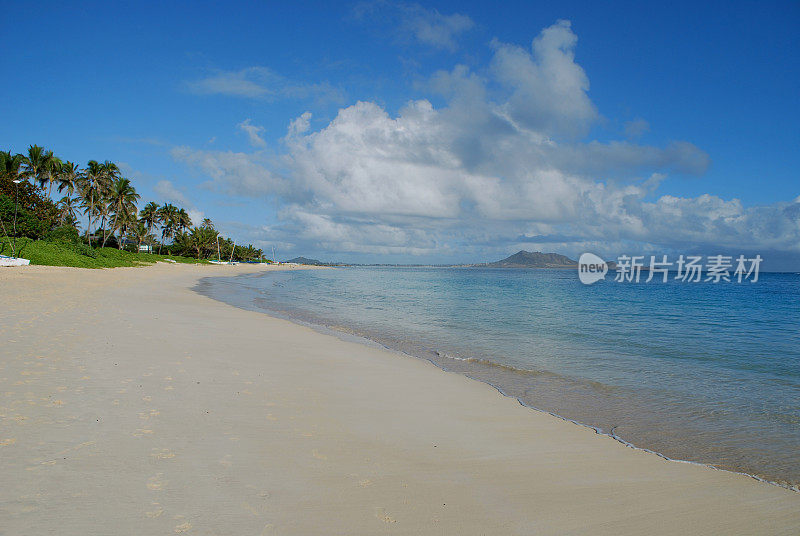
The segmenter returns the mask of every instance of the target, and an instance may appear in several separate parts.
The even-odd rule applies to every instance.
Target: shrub
[[[45,234],[50,227],[49,222],[39,218],[32,212],[22,206],[18,206],[16,213],[16,235],[21,237],[38,238]],[[15,215],[15,203],[13,198],[0,193],[0,218],[3,222],[6,233],[11,234],[13,230],[13,223]]]
[[[65,225],[53,229],[44,234],[43,239],[47,241],[56,242],[61,242],[74,244],[79,242],[79,235],[78,230],[74,227]]]
[[[74,252],[94,259],[98,258],[97,252],[86,244],[81,242],[76,242],[73,246],[73,250]]]

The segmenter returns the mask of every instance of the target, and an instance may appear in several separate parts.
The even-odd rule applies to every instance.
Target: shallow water
[[[761,274],[758,283],[654,283],[624,284],[608,281],[589,286],[580,284],[575,271],[459,268],[353,268],[293,271],[204,280],[198,290],[213,297],[241,307],[275,313],[365,337],[395,349],[429,359],[447,369],[459,371],[492,384],[529,405],[609,432],[639,447],[651,449],[671,458],[694,461],[751,474],[783,484],[800,485],[800,274]]]

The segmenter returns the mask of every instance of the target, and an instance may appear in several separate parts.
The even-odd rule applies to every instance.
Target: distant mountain
[[[289,260],[284,262],[291,263],[310,265],[320,265],[325,264],[318,260],[314,259],[306,258],[301,256]]]
[[[486,264],[485,266],[494,267],[521,268],[577,268],[577,262],[563,255],[552,253],[530,252],[522,250],[512,255],[499,261]]]

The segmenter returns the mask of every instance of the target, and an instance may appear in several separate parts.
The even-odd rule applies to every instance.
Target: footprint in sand
[[[154,476],[149,478],[146,485],[149,490],[154,491],[159,491],[163,489],[165,485],[169,482],[162,479],[164,473],[158,473]]]
[[[261,514],[258,510],[248,503],[247,502],[243,502],[242,504],[242,508],[247,511],[251,513],[254,516],[260,516]]]
[[[146,511],[145,514],[148,518],[156,518],[160,516],[164,513],[164,511],[160,504],[156,502],[153,502],[152,505],[154,509],[150,511]]]
[[[188,522],[175,526],[174,531],[176,533],[182,533],[187,531],[191,529],[192,528],[192,524]]]
[[[170,459],[175,457],[175,454],[168,449],[162,449],[152,448],[150,456],[158,460]]]
[[[320,453],[318,450],[314,449],[312,452],[312,456],[317,459],[322,460],[327,460],[327,456],[324,456],[326,455]]]
[[[160,415],[160,411],[154,409],[147,412],[139,412],[138,415],[140,419],[144,420],[148,420],[153,417]]]
[[[375,514],[376,518],[388,524],[392,523],[396,523],[396,519],[395,519],[388,514],[387,513],[384,508],[378,506],[375,510]]]

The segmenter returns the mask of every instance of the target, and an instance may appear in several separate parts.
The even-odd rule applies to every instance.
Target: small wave
[[[546,371],[535,370],[520,368],[511,365],[499,363],[485,358],[467,357],[462,357],[451,355],[445,352],[439,351],[433,351],[440,358],[469,363],[473,363],[521,374],[538,376],[545,375],[556,375]]]

